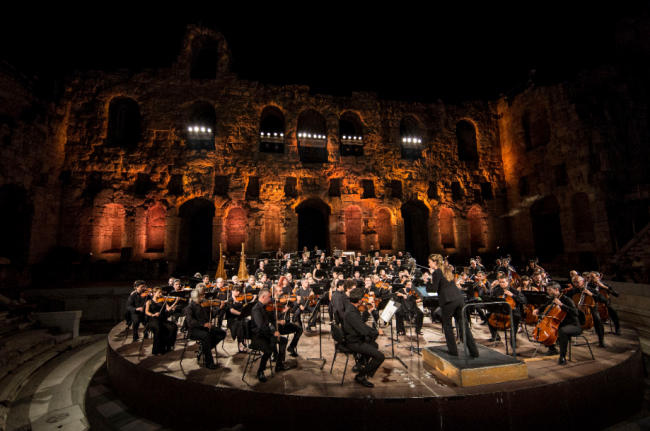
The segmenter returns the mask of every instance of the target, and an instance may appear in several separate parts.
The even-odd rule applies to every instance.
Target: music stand
[[[408,369],[408,367],[400,358],[395,355],[394,346],[395,343],[399,342],[399,340],[393,338],[393,318],[396,311],[400,308],[402,304],[398,303],[393,300],[389,300],[389,301],[384,308],[384,310],[380,316],[382,320],[390,322],[391,335],[390,339],[391,343],[385,346],[386,347],[391,346],[392,356],[385,359],[395,359],[399,361],[404,367]]]
[[[324,290],[322,286],[318,284],[312,284],[311,288],[314,294],[320,296],[312,314],[308,320],[308,327],[310,323],[315,316],[320,307],[324,303],[322,302],[323,298]],[[322,361],[320,368],[322,370],[327,360],[322,356],[322,329],[323,311],[321,311],[320,316],[318,320],[319,331],[319,357],[315,358],[305,358],[308,360],[318,360]]]

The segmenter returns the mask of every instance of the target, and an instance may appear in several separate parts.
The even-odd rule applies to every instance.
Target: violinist
[[[533,273],[531,282],[530,287],[536,289],[541,292],[545,291],[546,284],[543,278],[543,276],[542,272],[538,271],[537,271]]]
[[[443,262],[443,257],[439,254],[431,254],[428,259],[429,267],[432,274],[432,279],[430,283],[426,285],[427,292],[437,292],[441,311],[441,318],[449,354],[453,356],[458,356],[458,351],[455,337],[451,321],[454,317],[459,327],[459,331],[460,339],[463,339],[463,331],[465,331],[469,353],[473,357],[478,357],[479,353],[472,335],[467,324],[464,328],[459,323],[463,321],[462,316],[462,310],[465,305],[464,297],[460,290],[455,286],[453,272]]]
[[[303,247],[302,255],[303,259],[305,258],[309,259],[311,255],[306,246]]]
[[[472,259],[470,261],[470,268],[469,268],[467,273],[470,278],[473,276],[474,276],[481,270],[477,265],[476,260]]]
[[[217,292],[216,300],[217,299],[221,301],[221,305],[219,309],[216,313],[217,323],[217,328],[222,328],[222,324],[225,317],[226,319],[226,310],[225,306],[229,298],[230,292],[232,288],[226,288],[223,278],[217,278],[215,282],[214,287],[210,290],[213,292]],[[232,285],[239,287],[241,291],[241,285],[239,283]],[[233,282],[235,281],[236,277],[233,277]]]
[[[168,286],[171,288],[173,288],[174,282],[176,279],[174,277],[170,277],[172,278],[169,278],[168,282]]]
[[[512,317],[513,321],[511,323],[513,330],[514,339],[510,343],[516,347],[516,336],[520,321],[523,315],[523,306],[528,303],[525,296],[515,288],[512,286],[511,281],[505,274],[500,274],[497,279],[498,285],[492,289],[492,296],[501,297],[509,296],[513,299],[516,305],[512,310]],[[498,334],[497,328],[489,324],[491,338],[487,340],[490,342],[500,341],[500,337]],[[488,320],[489,322],[489,317],[496,313],[490,313]]]
[[[300,315],[305,312],[312,314],[315,309],[315,305],[310,305],[310,299],[313,299],[313,290],[309,286],[308,280],[305,278],[301,280],[301,285],[296,294],[299,298],[297,302],[298,306],[295,306],[293,323],[297,323],[300,322]],[[318,318],[318,312],[317,310],[313,317],[308,323],[308,327],[306,332],[309,333],[314,332],[315,323],[314,320]]]
[[[493,271],[494,273],[503,272],[505,270],[501,259],[496,259],[495,262],[495,266],[493,267]]]
[[[338,325],[342,325],[343,320],[345,312],[345,305],[348,298],[346,294],[346,281],[338,280],[336,283],[336,289],[332,293],[332,298],[331,303],[334,320]]]
[[[578,311],[570,296],[564,295],[560,295],[560,288],[559,284],[555,282],[551,282],[547,287],[547,292],[551,299],[550,301],[532,312],[535,315],[542,315],[549,306],[554,305],[560,306],[562,310],[566,313],[566,317],[560,322],[558,332],[559,343],[560,347],[558,365],[566,365],[566,355],[569,338],[571,336],[580,335],[582,332],[578,318]],[[545,356],[559,355],[555,345],[551,345]]]
[[[600,315],[597,309],[597,302],[606,303],[606,299],[597,291],[596,287],[587,285],[585,279],[581,276],[577,276],[572,279],[572,288],[565,290],[564,294],[570,298],[571,298],[577,294],[584,294],[592,297],[594,301],[594,305],[591,309],[591,315],[593,319],[594,327],[599,340],[598,346],[605,349],[607,346],[604,340],[604,326],[600,317]]]
[[[526,275],[522,276],[521,275],[520,281],[521,279],[521,284],[518,290],[523,291],[538,291],[540,290],[536,287],[532,285],[532,280]]]
[[[251,311],[251,317],[252,345],[262,351],[263,355],[260,360],[260,364],[257,374],[259,382],[267,382],[264,373],[268,361],[272,355],[276,358],[275,372],[288,371],[290,367],[284,365],[287,342],[287,338],[281,336],[280,332],[273,325],[265,308],[271,301],[271,292],[265,289],[260,292],[258,301]]]
[[[151,299],[146,302],[145,313],[149,318],[148,326],[153,334],[153,339],[152,354],[159,356],[172,350],[175,345],[177,335],[178,327],[175,323],[168,321],[167,319],[175,309],[179,299],[177,298],[172,305],[166,303],[166,299],[162,295],[162,290],[159,286],[153,289],[153,295]]]
[[[251,275],[248,279],[247,283],[244,286],[243,292],[246,293],[255,293],[259,288],[256,284],[256,277]]]
[[[256,279],[259,279],[261,274],[265,272],[265,268],[264,270],[265,265],[264,261],[260,260],[259,264],[259,268],[255,271],[254,275]]]
[[[282,275],[286,275],[290,273],[290,269],[292,268],[292,262],[291,260],[287,260],[286,265],[281,268],[280,273]]]
[[[210,280],[210,276],[207,274],[206,273],[203,277],[202,281],[206,286],[206,287],[210,288],[211,286]]]
[[[366,387],[372,387],[375,385],[368,381],[368,377],[373,377],[376,371],[385,360],[384,354],[378,350],[378,345],[375,341],[379,334],[377,330],[366,325],[358,308],[364,295],[364,290],[360,288],[355,288],[350,291],[348,304],[346,304],[343,329],[345,334],[346,346],[349,350],[364,356],[366,360],[366,365],[359,368],[359,372],[355,375],[355,382]]]
[[[213,326],[209,321],[209,319],[200,303],[205,297],[204,286],[200,282],[191,293],[191,299],[188,305],[184,310],[188,331],[188,335],[192,338],[200,340],[200,347],[197,359],[200,359],[201,355],[205,355],[205,362],[208,369],[217,369],[211,351],[213,346],[217,346],[226,336],[226,332],[219,328]]]
[[[138,331],[140,324],[146,325],[148,318],[144,311],[149,295],[143,296],[147,287],[145,281],[141,280],[136,280],[134,284],[134,290],[128,298],[126,307],[130,315],[131,321],[133,325],[133,342],[139,341],[139,336]],[[149,337],[146,331],[143,335],[145,339]]]
[[[487,286],[485,273],[481,269],[474,276],[474,280],[473,290],[477,293],[479,297],[491,295],[491,290]],[[480,325],[484,326],[488,324],[488,318],[485,313],[485,309],[482,305],[474,308],[481,319]]]
[[[291,273],[287,273],[285,275],[288,284],[292,290],[295,290],[296,286],[296,282],[293,280],[293,276]]]
[[[231,290],[231,295],[227,302],[226,311],[227,329],[230,330],[232,339],[238,341],[238,353],[247,353],[245,340],[244,327],[242,322],[237,319],[242,313],[244,306],[244,301],[241,295],[241,286],[236,286]]]
[[[391,293],[386,290],[377,288],[372,282],[372,277],[366,276],[364,280],[364,292],[372,298],[374,297],[374,303],[371,309],[369,314],[372,315],[375,326],[380,318],[379,312],[377,308],[382,296]]]
[[[424,313],[418,308],[417,304],[422,302],[422,299],[418,298],[415,290],[412,286],[412,282],[410,280],[405,283],[404,288],[400,289],[396,292],[401,301],[402,305],[395,313],[396,319],[397,335],[405,335],[404,319],[405,315],[411,317],[415,316],[415,331],[417,335],[422,335],[421,329],[423,325]]]
[[[259,283],[263,289],[269,289],[271,288],[273,283],[270,280],[269,281],[266,273],[261,273],[258,279],[259,281]]]
[[[242,282],[239,280],[238,276],[234,275],[231,280],[231,285],[233,286],[237,285],[241,287],[242,286]]]
[[[288,300],[287,299],[282,310],[278,309],[277,320],[275,311],[270,313],[270,320],[276,324],[276,329],[283,335],[295,334],[290,344],[288,345],[287,350],[292,357],[298,357],[297,345],[303,332],[302,326],[290,322],[288,318],[291,314],[290,307],[294,303]],[[280,306],[279,298],[284,297],[288,299],[290,295],[285,295],[282,289],[279,285],[274,288],[274,294],[272,299],[272,303],[277,306]]]
[[[611,296],[619,297],[619,294],[611,285],[605,284],[601,282],[602,276],[599,272],[593,271],[590,274],[590,280],[589,284],[596,287],[597,291],[604,290],[608,294],[609,298],[606,298],[606,302],[605,304],[607,308],[610,319],[611,318],[615,328],[614,334],[618,336],[622,335],[621,334],[620,327],[620,322],[619,317],[617,312],[611,305]]]

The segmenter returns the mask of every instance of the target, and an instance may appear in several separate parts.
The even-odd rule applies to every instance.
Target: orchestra
[[[133,325],[133,342],[140,341],[139,327],[145,327],[143,338],[153,335],[151,355],[160,356],[174,349],[179,330],[199,343],[198,360],[203,357],[207,369],[217,369],[211,350],[225,339],[228,331],[240,354],[247,354],[251,348],[262,352],[257,375],[259,382],[266,382],[265,370],[273,357],[275,372],[288,371],[291,367],[285,364],[285,354],[299,359],[298,348],[303,332],[303,322],[307,321],[306,336],[323,337],[322,331],[314,329],[327,305],[330,321],[336,323],[344,331],[346,347],[355,353],[355,382],[367,388],[375,386],[369,381],[386,357],[376,341],[394,317],[397,336],[405,336],[408,322],[416,338],[422,336],[427,316],[435,326],[440,320],[448,354],[459,356],[454,325],[461,343],[465,336],[470,359],[479,357],[476,341],[468,324],[474,312],[490,332],[481,339],[495,348],[501,340],[499,331],[511,331],[510,345],[516,347],[520,326],[533,325],[533,340],[549,348],[544,356],[559,356],[558,365],[565,365],[569,338],[593,327],[601,348],[607,348],[603,321],[610,320],[614,327],[613,335],[621,335],[618,313],[612,306],[612,299],[620,295],[597,271],[583,272],[571,271],[569,283],[563,288],[533,259],[525,260],[527,265],[515,267],[509,255],[496,259],[493,271],[487,273],[479,255],[469,259],[465,268],[455,261],[456,269],[445,256],[430,254],[427,267],[418,265],[409,253],[383,257],[373,248],[366,255],[336,252],[331,258],[317,248],[310,253],[305,246],[301,253],[284,254],[279,249],[274,259],[261,258],[253,265],[254,275],[243,272],[213,278],[208,274],[197,273],[186,282],[171,276],[167,285],[148,290],[145,280],[137,280],[126,304],[127,324]],[[381,318],[383,308],[391,301],[399,306],[386,323]],[[540,301],[528,304],[527,295],[545,295],[548,301],[539,307]],[[422,293],[436,296],[435,306],[423,304]]]

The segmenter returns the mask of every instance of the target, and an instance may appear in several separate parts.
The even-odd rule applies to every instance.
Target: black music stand
[[[400,358],[395,355],[394,344],[399,342],[399,340],[393,338],[393,319],[396,311],[400,308],[402,304],[395,301],[396,310],[392,314],[389,319],[391,334],[390,340],[391,343],[384,346],[386,347],[391,346],[391,350],[392,354],[390,357],[386,357],[386,359],[395,359],[399,361],[404,367],[408,369],[408,367]]]
[[[315,284],[311,287],[314,294],[319,296],[318,301],[308,321],[308,326],[319,310],[322,303],[324,291],[322,285]],[[319,334],[319,357],[315,358],[305,358],[308,360],[318,360],[322,361],[320,368],[322,370],[327,360],[322,356],[322,328],[323,310],[321,310],[320,317],[318,320]]]
[[[501,297],[488,296],[484,296],[479,298],[483,303],[485,310],[491,313],[496,313],[502,316],[506,304],[509,311],[510,316],[511,328],[510,327],[511,335],[511,344],[513,348],[513,351],[515,351],[515,347],[513,343],[514,337],[512,337],[512,321],[513,323],[512,314],[512,309],[505,299]],[[508,347],[507,338],[508,334],[504,324],[504,342],[506,350],[506,356],[508,353]],[[497,319],[497,326],[501,322],[501,318],[499,316]],[[469,304],[464,307],[471,305],[475,306],[478,304]],[[495,341],[495,347],[498,342],[499,341]],[[498,334],[498,326],[497,328],[497,336]],[[514,330],[517,331],[518,327]],[[515,356],[516,358],[516,351]],[[516,331],[515,334],[516,337]]]

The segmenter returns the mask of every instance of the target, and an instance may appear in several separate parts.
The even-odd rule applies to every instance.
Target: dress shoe
[[[356,382],[364,386],[369,388],[374,387],[374,384],[368,381],[366,377],[367,376],[361,376],[357,375],[356,377],[355,375],[355,382]]]
[[[566,359],[564,356],[560,356],[559,358],[558,365],[565,365],[567,364]]]
[[[297,352],[296,348],[288,348],[287,351],[288,351],[290,356],[294,357],[298,357],[300,355]]]
[[[490,342],[496,342],[501,341],[501,339],[498,335],[497,337],[493,337],[488,339],[487,341]]]
[[[352,370],[354,373],[358,373],[360,370],[360,369],[359,365],[355,364],[352,369]]]
[[[205,367],[209,368],[207,369],[214,370],[218,368],[216,364],[210,364]]]
[[[275,367],[275,372],[287,371],[291,369],[291,367],[289,366],[283,365],[285,364],[278,363]]]
[[[263,371],[260,371],[257,373],[258,379],[261,382],[266,382],[267,380]]]
[[[617,329],[614,333],[614,335],[621,336],[621,332],[619,328],[618,331]]]
[[[559,352],[555,349],[550,349],[545,353],[544,352],[543,356],[554,356],[559,354]]]
[[[605,348],[607,348],[607,344],[603,341],[600,341],[598,345],[598,347]]]
[[[138,342],[141,340],[138,338],[133,338],[132,341],[133,343]]]

